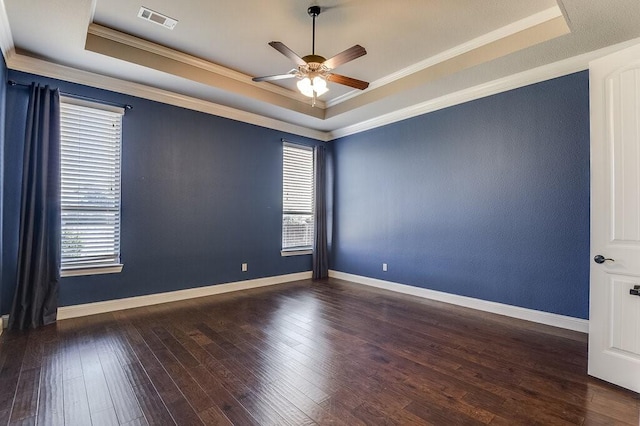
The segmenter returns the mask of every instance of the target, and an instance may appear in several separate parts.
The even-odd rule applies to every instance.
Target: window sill
[[[313,249],[294,249],[292,250],[281,250],[281,256],[285,257],[292,256],[304,255],[308,255],[313,253]]]
[[[122,271],[124,264],[118,264],[114,265],[95,267],[86,267],[68,268],[60,271],[60,276],[63,277],[83,276],[90,275],[108,274],[119,273]]]

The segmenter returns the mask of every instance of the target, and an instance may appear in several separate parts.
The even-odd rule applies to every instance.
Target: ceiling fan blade
[[[273,75],[269,76],[257,77],[252,78],[252,81],[256,82],[271,81],[286,79],[295,77],[296,75],[294,72],[293,74],[289,73],[291,74]]]
[[[277,41],[273,41],[268,43],[269,45],[277,50],[285,56],[290,59],[298,65],[302,66],[306,65],[306,62],[293,51],[281,42]]]
[[[356,45],[326,60],[323,65],[330,69],[334,69],[339,66],[343,64],[353,60],[366,54],[366,49],[359,45]]]
[[[330,74],[327,78],[328,81],[348,86],[358,89],[362,90],[366,89],[369,85],[369,83],[364,81],[341,75],[335,74]]]

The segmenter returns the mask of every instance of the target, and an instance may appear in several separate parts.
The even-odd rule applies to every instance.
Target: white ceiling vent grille
[[[173,30],[176,25],[178,21],[165,15],[164,15],[142,6],[138,13],[138,17],[145,20],[155,23],[171,30]]]

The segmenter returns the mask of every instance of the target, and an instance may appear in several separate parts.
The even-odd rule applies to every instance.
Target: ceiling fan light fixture
[[[325,79],[321,76],[317,76],[313,78],[312,84],[317,95],[318,96],[320,96],[328,91],[327,83]]]
[[[321,76],[315,76],[312,80],[309,76],[305,76],[297,82],[297,86],[301,93],[306,96],[311,98],[322,95],[328,91],[327,83],[325,79]]]
[[[309,97],[313,97],[313,88],[311,80],[307,77],[304,77],[297,82],[297,86],[301,93],[306,96]]]

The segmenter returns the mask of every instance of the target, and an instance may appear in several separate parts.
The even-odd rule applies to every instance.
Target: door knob
[[[598,264],[601,264],[605,262],[606,261],[614,261],[614,259],[609,258],[605,258],[605,257],[601,255],[597,255],[594,257],[594,261]]]

